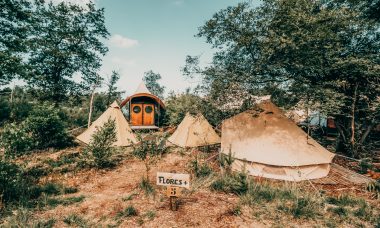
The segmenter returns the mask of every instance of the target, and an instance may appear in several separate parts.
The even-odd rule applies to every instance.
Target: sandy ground
[[[82,202],[68,206],[59,206],[53,209],[39,212],[35,215],[40,219],[46,219],[53,218],[57,220],[56,227],[68,226],[62,221],[67,215],[75,214],[89,221],[93,225],[116,225],[118,220],[121,227],[133,227],[140,225],[143,227],[265,227],[265,224],[257,222],[243,216],[235,216],[231,212],[238,202],[238,197],[232,195],[213,192],[206,189],[199,189],[189,192],[180,198],[180,203],[178,211],[171,211],[169,208],[169,200],[165,193],[167,188],[155,185],[156,171],[162,171],[184,173],[188,173],[187,166],[190,157],[187,155],[180,155],[171,153],[163,157],[150,171],[150,180],[156,188],[156,192],[155,196],[147,196],[138,188],[138,184],[145,173],[145,166],[141,161],[134,159],[125,161],[114,170],[104,171],[97,171],[93,170],[62,176],[51,177],[48,179],[63,183],[68,186],[73,186],[79,188],[79,192],[72,195],[84,195],[86,199]],[[117,214],[123,210],[130,205],[136,208],[138,212],[138,216],[119,219]],[[149,211],[155,212],[155,217],[151,220],[144,215]],[[131,200],[126,201],[125,198],[134,193],[135,193]]]

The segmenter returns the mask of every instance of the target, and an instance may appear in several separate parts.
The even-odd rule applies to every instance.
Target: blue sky
[[[121,74],[121,78],[117,86],[121,89],[126,91],[126,95],[133,93],[142,79],[144,71],[152,70],[163,75],[160,83],[166,87],[166,92],[172,91],[181,92],[187,88],[196,86],[198,82],[187,79],[181,74],[180,68],[184,65],[186,55],[201,55],[202,65],[210,62],[213,51],[203,38],[194,37],[200,27],[218,11],[227,7],[235,5],[244,0],[95,0],[96,6],[105,8],[106,25],[112,37],[106,42],[110,52],[104,57],[103,65],[100,72],[103,77],[109,76],[112,70],[117,70]],[[54,2],[65,1],[83,3],[89,0],[53,0]]]

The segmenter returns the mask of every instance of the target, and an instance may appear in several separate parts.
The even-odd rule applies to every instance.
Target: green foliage
[[[150,166],[155,163],[156,163],[157,159],[165,153],[166,149],[166,147],[162,144],[164,141],[164,139],[160,137],[157,137],[153,135],[146,135],[143,139],[143,136],[139,134],[137,135],[138,143],[134,144],[133,146],[133,150],[132,154],[137,158],[143,161],[145,165],[146,171],[146,179],[149,179],[149,175]]]
[[[33,217],[32,212],[25,208],[21,208],[16,211],[15,211],[13,215],[6,218],[4,220],[2,224],[2,227],[21,227],[42,228],[53,228],[56,222],[56,220],[52,218],[53,219],[43,220],[37,220]]]
[[[139,188],[145,192],[145,195],[153,195],[155,194],[155,190],[153,185],[149,182],[149,179],[148,179],[144,177],[143,177],[140,182],[139,184]]]
[[[208,165],[207,163],[202,163],[204,164],[200,165],[198,159],[193,159],[195,160],[190,161],[190,167],[192,171],[195,175],[198,178],[205,177],[209,176],[212,172],[212,170]]]
[[[225,153],[220,153],[219,162],[220,166],[225,170],[227,175],[231,174],[232,170],[232,165],[235,160],[234,156],[232,155],[231,148],[228,154],[229,155],[223,154]]]
[[[312,201],[311,198],[299,198],[292,202],[291,206],[287,207],[288,206],[283,206],[279,208],[291,214],[295,218],[311,218],[315,217],[316,214],[318,214],[318,208],[317,210],[318,204],[315,203],[317,202]]]
[[[71,214],[63,219],[63,222],[70,226],[85,227],[89,227],[88,221],[78,215],[74,214]]]
[[[246,174],[241,172],[242,173],[233,173],[235,174],[221,176],[211,184],[210,188],[215,191],[221,191],[227,193],[233,193],[238,195],[242,195],[246,193],[248,191],[249,187],[249,182]]]
[[[303,0],[292,0],[286,1],[266,0],[257,8],[249,3],[243,3],[219,11],[199,29],[198,36],[203,38],[216,49],[212,64],[203,69],[199,65],[197,57],[188,57],[184,73],[190,76],[196,73],[203,78],[201,86],[207,96],[221,107],[233,104],[244,104],[245,99],[255,95],[272,94],[277,103],[287,107],[298,102],[306,107],[312,108],[335,117],[340,139],[337,149],[357,157],[368,150],[368,136],[379,121],[380,113],[378,94],[380,90],[378,79],[380,71],[378,67],[380,40],[379,20],[370,20],[363,15],[363,8],[352,4],[346,4],[350,1],[320,0],[315,1]],[[289,98],[289,100],[279,99],[279,96]]]
[[[1,199],[4,203],[20,201],[28,198],[30,194],[30,190],[33,185],[28,178],[24,177],[22,168],[12,163],[0,160],[0,192],[2,196]]]
[[[373,165],[372,164],[371,159],[365,158],[366,159],[361,159],[359,163],[360,171],[361,174],[367,174],[369,169],[372,169]]]
[[[17,76],[25,73],[25,64],[23,60],[24,58],[23,54],[28,51],[27,38],[30,33],[29,26],[31,21],[31,2],[26,0],[19,0],[17,1],[1,1],[0,4],[1,12],[0,16],[1,20],[0,33],[0,61],[1,65],[0,70],[0,86],[8,83]]]
[[[179,94],[170,93],[168,98],[166,100],[166,118],[165,122],[169,125],[178,125],[183,119],[187,113],[194,114],[202,113],[205,117],[211,124],[215,126],[221,123],[222,120],[232,114],[224,113],[217,108],[215,104],[211,101],[207,99],[201,97],[187,90],[185,93]]]
[[[68,197],[64,198],[54,197],[49,197],[48,195],[44,194],[41,195],[43,196],[39,199],[38,204],[38,206],[41,208],[47,207],[52,208],[54,208],[60,205],[66,206],[82,202],[85,198],[86,197],[82,195],[80,196]]]
[[[106,54],[108,50],[101,40],[110,36],[104,24],[104,9],[97,9],[92,2],[83,7],[68,3],[62,2],[58,4],[48,3],[42,3],[37,0],[34,6],[33,18],[36,25],[33,31],[33,35],[30,41],[31,46],[30,57],[27,61],[31,67],[32,71],[25,79],[30,86],[39,90],[36,96],[44,100],[50,100],[56,103],[67,100],[70,94],[77,94],[87,90],[98,78],[97,72],[101,65],[101,56]],[[83,81],[80,83],[73,80],[74,73],[81,73]]]
[[[106,106],[109,106],[113,100],[115,100],[119,98],[122,92],[118,92],[117,89],[117,87],[115,86],[117,82],[120,78],[120,74],[118,72],[114,71],[112,71],[112,73],[110,77],[109,78],[107,85],[107,97]]]
[[[25,129],[29,134],[34,143],[33,147],[39,149],[43,149],[51,147],[56,148],[64,148],[68,146],[73,145],[73,138],[68,135],[65,128],[64,123],[58,113],[57,109],[50,106],[43,105],[35,108],[25,121]]]
[[[93,160],[94,165],[98,168],[107,168],[115,166],[115,162],[112,158],[114,152],[113,143],[117,141],[116,134],[115,120],[109,119],[103,126],[98,129],[96,133],[93,134],[92,139],[90,143],[86,148],[84,152],[85,155],[85,159],[89,159]]]
[[[151,70],[144,73],[143,80],[145,83],[149,91],[153,94],[162,99],[163,99],[165,88],[165,87],[160,85],[158,82],[162,77],[161,76],[159,73],[155,73]]]
[[[3,129],[0,133],[0,147],[4,148],[4,153],[6,157],[13,157],[24,154],[26,152],[33,148],[34,144],[34,143],[27,130],[23,124],[18,125],[14,123],[10,123],[5,125]]]
[[[137,210],[131,205],[130,205],[122,211],[117,214],[119,215],[117,215],[119,218],[124,217],[130,217],[137,216]]]
[[[144,217],[147,217],[148,219],[149,220],[153,220],[156,216],[156,212],[154,211],[147,211],[144,215]]]

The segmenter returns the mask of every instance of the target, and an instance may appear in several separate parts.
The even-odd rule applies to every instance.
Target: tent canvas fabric
[[[77,137],[78,140],[84,143],[88,144],[91,142],[93,134],[98,131],[98,128],[103,126],[105,122],[107,122],[110,118],[116,121],[115,122],[117,141],[112,146],[118,147],[129,146],[133,143],[137,143],[136,138],[131,129],[122,112],[121,111],[119,106],[115,100],[106,111],[96,120],[92,123],[90,127]]]
[[[239,114],[222,122],[221,152],[225,154],[231,152],[235,159],[232,168],[239,171],[245,168],[251,175],[291,181],[299,181],[303,180],[321,178],[325,176],[329,173],[330,167],[334,154],[328,151],[309,136],[292,121],[285,116],[283,112],[270,101],[264,101],[256,105],[254,109]]]
[[[142,81],[139,85],[135,92],[135,94],[144,93],[151,94],[151,93],[147,87],[146,86],[144,82]]]
[[[185,117],[182,121],[178,126],[176,130],[168,139],[169,142],[176,145],[184,148],[191,147],[196,147],[208,145],[212,145],[220,143],[220,139],[219,135],[215,132],[213,128],[205,118],[202,114],[197,114],[199,115],[194,116],[189,113],[187,113]]]

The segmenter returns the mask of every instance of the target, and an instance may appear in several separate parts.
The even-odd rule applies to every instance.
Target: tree
[[[117,90],[116,84],[120,78],[120,74],[116,71],[112,71],[112,73],[108,80],[107,87],[107,106],[109,106],[113,100],[118,99],[122,92]]]
[[[347,7],[347,1],[327,1],[291,0],[287,1],[277,0],[265,0],[259,8],[252,8],[249,3],[241,3],[234,7],[229,7],[217,13],[199,29],[198,37],[205,37],[207,42],[218,50],[215,54],[211,65],[203,69],[198,67],[196,58],[188,57],[184,73],[188,75],[195,73],[201,74],[203,79],[203,85],[215,100],[224,95],[224,89],[234,87],[245,90],[252,94],[259,94],[263,91],[269,92],[267,88],[280,89],[289,96],[295,97],[308,108],[312,107],[335,116],[340,134],[340,150],[355,156],[362,150],[360,142],[364,142],[368,134],[363,133],[370,131],[379,120],[379,96],[380,86],[379,79],[380,71],[379,65],[380,37],[379,23],[364,17],[357,7]]]
[[[100,56],[104,55],[108,50],[101,41],[109,36],[109,34],[104,23],[104,9],[96,9],[94,3],[90,3],[85,7],[62,2],[57,5],[36,2],[34,16],[36,22],[33,35],[30,40],[31,44],[31,49],[29,61],[32,70],[25,79],[30,86],[39,90],[38,94],[41,99],[54,101],[56,104],[66,99],[69,93],[74,94],[84,91],[88,91],[98,78],[97,71],[101,65],[101,60]],[[78,82],[73,79],[74,74],[80,74],[83,82]]]
[[[28,51],[28,45],[27,38],[30,32],[30,28],[32,23],[32,15],[30,2],[26,0],[2,0],[0,3],[0,71],[0,85],[6,84],[17,76],[24,75],[26,67],[22,55]]]
[[[147,87],[150,91],[152,93],[157,96],[161,98],[163,98],[165,87],[160,85],[158,82],[162,77],[161,76],[159,73],[155,73],[151,70],[144,73],[143,81],[145,82]]]

